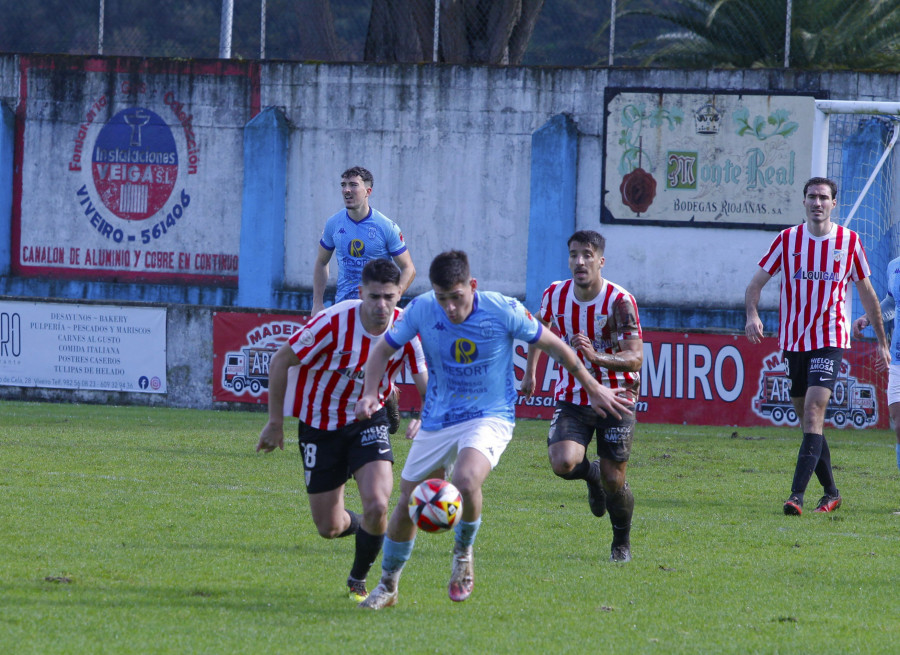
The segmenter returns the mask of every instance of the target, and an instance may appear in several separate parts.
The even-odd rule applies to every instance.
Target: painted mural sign
[[[238,67],[222,74],[223,83],[247,85],[247,106],[224,109],[194,95],[188,74],[144,68],[117,68],[117,60],[89,60],[82,69],[43,68],[42,61],[22,59],[23,97],[19,112],[19,140],[13,234],[15,273],[70,278],[236,285],[238,270],[243,145],[241,128],[258,108],[258,89],[254,90],[252,67]],[[69,88],[79,89],[73,97],[57,98]],[[65,113],[49,121],[46,112]]]
[[[607,90],[603,176],[604,199],[601,220],[643,224],[783,228],[803,219],[802,186],[810,176],[814,105],[812,96],[776,96],[722,91],[701,93],[689,92]]]
[[[0,301],[0,385],[30,387],[121,391],[157,394],[166,394],[166,312],[165,308],[18,302]]]

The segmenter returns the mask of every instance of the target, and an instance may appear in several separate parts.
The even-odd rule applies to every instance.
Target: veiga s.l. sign
[[[234,74],[252,77],[253,68],[239,67],[197,80],[195,66],[181,74],[170,69],[157,73],[149,63],[139,71],[118,69],[116,60],[89,60],[83,70],[48,69],[45,60],[25,58],[22,67],[25,91],[20,114],[24,127],[16,185],[19,190],[14,208],[14,272],[54,277],[210,284],[236,286],[240,239],[243,156],[242,129],[258,106],[258,91],[251,82],[234,81]],[[224,109],[206,86],[229,86],[220,92],[234,96]],[[53,96],[52,89],[74,88],[72,99]],[[42,120],[49,110],[60,115],[54,120]]]

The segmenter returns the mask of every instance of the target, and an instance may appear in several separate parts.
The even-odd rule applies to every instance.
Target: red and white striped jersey
[[[835,224],[827,235],[820,237],[811,235],[804,223],[781,231],[758,264],[762,269],[771,275],[782,272],[779,314],[779,347],[789,351],[808,351],[827,347],[850,348],[850,320],[845,304],[845,295],[849,280],[857,281],[870,276],[870,270],[862,243],[856,232]]]
[[[539,318],[546,323],[553,325],[566,343],[571,343],[571,336],[582,333],[591,340],[595,351],[613,354],[621,351],[620,342],[631,339],[643,339],[636,302],[632,295],[623,288],[604,279],[601,290],[593,300],[581,303],[575,297],[573,280],[569,279],[552,283],[544,292]],[[580,351],[575,350],[577,356],[600,383],[613,389],[624,389],[630,391],[636,400],[640,390],[640,372],[616,372],[587,362]],[[578,381],[563,366],[558,366],[560,376],[556,384],[555,399],[582,405],[590,404],[588,396]]]
[[[363,391],[366,361],[370,350],[379,337],[365,332],[358,310],[363,300],[355,299],[334,304],[318,314],[290,338],[289,342],[302,364],[289,368],[285,407],[285,415],[293,415],[311,427],[332,431],[355,421],[355,405]],[[416,337],[392,356],[379,388],[379,397],[382,402],[393,389],[393,382],[405,363],[414,374],[425,370],[425,358],[419,341]],[[398,317],[402,310],[396,309],[392,321]]]

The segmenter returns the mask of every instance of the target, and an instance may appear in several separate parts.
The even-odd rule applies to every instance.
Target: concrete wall
[[[286,128],[287,143],[275,143],[273,152],[287,148],[286,173],[277,167],[268,173],[273,180],[285,178],[284,202],[273,202],[272,221],[284,221],[283,286],[266,291],[268,310],[301,310],[309,308],[313,260],[324,220],[340,207],[339,175],[348,165],[363,164],[376,175],[372,205],[400,223],[419,273],[411,292],[427,289],[427,267],[433,255],[452,246],[467,250],[481,286],[524,298],[529,268],[527,259],[532,190],[532,139],[537,131],[562,114],[574,125],[577,142],[575,181],[575,227],[599,229],[608,239],[606,276],[628,288],[637,298],[647,328],[690,328],[738,329],[743,326],[743,290],[774,233],[760,230],[600,224],[604,91],[609,86],[622,88],[755,90],[770,93],[817,93],[835,99],[900,99],[899,76],[841,72],[799,73],[779,70],[691,71],[570,69],[398,65],[259,63],[259,107],[274,107],[284,117],[273,122],[277,131]],[[167,303],[170,336],[168,395],[164,400],[106,394],[0,388],[0,397],[60,397],[99,402],[161,402],[173,406],[211,407],[211,315],[215,308],[238,304],[238,290],[212,286],[4,276],[0,260],[0,297]],[[0,55],[0,102],[11,112],[20,107],[20,58]],[[221,97],[223,86],[204,73],[183,82],[202,96],[245,107],[248,99]],[[238,286],[281,283],[271,270],[245,272],[242,266]],[[769,285],[761,306],[771,313],[777,306],[775,285]],[[244,170],[212,177],[221,184],[246,180]],[[73,136],[70,124],[58,132],[65,148]],[[0,238],[9,243],[9,230],[0,219]],[[67,66],[80,66],[86,59],[61,58]],[[242,207],[245,229],[254,207]],[[242,234],[241,259],[251,256]],[[564,240],[571,228],[567,224],[558,237]],[[46,109],[43,120],[52,120],[52,108]],[[259,186],[276,196],[279,188]],[[245,182],[243,203],[249,199]]]

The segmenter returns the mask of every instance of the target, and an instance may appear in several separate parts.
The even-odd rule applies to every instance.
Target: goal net
[[[900,103],[835,101],[817,101],[816,124],[814,138],[813,175],[826,175],[838,183],[838,205],[834,213],[839,223],[856,231],[862,239],[872,271],[872,284],[880,300],[886,296],[888,280],[888,264],[900,254],[900,174],[896,167],[897,146],[900,135]],[[874,370],[874,332],[868,327],[864,334],[868,338],[863,343],[855,342],[848,358],[853,378],[864,379],[877,389],[878,427],[888,427],[888,412],[884,393],[888,374]],[[854,289],[852,295],[852,320],[863,314],[864,310]],[[885,327],[890,337],[892,324]]]

